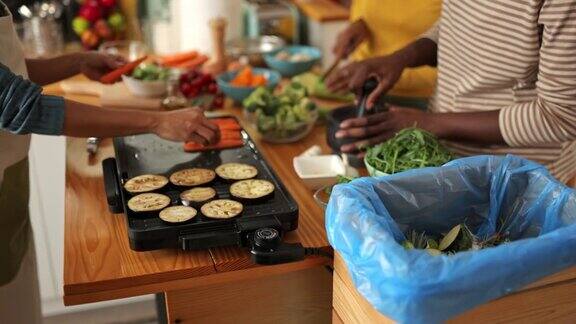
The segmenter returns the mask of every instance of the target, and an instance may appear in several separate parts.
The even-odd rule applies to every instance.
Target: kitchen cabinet
[[[152,300],[154,296],[146,296],[109,302],[99,303],[74,307],[65,307],[63,301],[63,280],[62,276],[64,255],[64,207],[65,195],[64,191],[65,173],[66,137],[62,137],[33,135],[29,156],[30,166],[30,216],[34,232],[43,316],[47,317],[88,310],[139,302],[144,302]],[[139,318],[136,313],[130,320]],[[48,91],[57,87],[48,87]]]

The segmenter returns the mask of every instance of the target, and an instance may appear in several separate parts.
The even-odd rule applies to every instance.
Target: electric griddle
[[[259,229],[273,229],[281,235],[298,227],[298,206],[277,176],[264,159],[247,133],[243,129],[241,132],[244,143],[242,147],[231,149],[193,153],[184,152],[182,143],[174,143],[150,134],[115,138],[114,143],[115,157],[103,161],[105,186],[109,207],[112,213],[125,213],[130,246],[133,250],[142,251],[166,248],[180,248],[186,250],[202,249],[229,245],[247,247],[253,243],[254,234]],[[136,213],[127,208],[127,202],[133,195],[123,189],[123,184],[130,178],[144,174],[160,174],[168,177],[172,173],[181,169],[198,167],[211,169],[228,162],[246,163],[255,166],[259,171],[257,179],[264,179],[272,182],[276,188],[274,194],[267,198],[252,202],[242,201],[244,208],[243,213],[235,218],[224,220],[217,220],[204,217],[197,207],[199,214],[189,222],[178,224],[167,223],[158,218],[158,213]],[[190,187],[180,187],[169,184],[156,192],[164,194],[172,198],[171,205],[181,205],[179,194]],[[218,178],[208,185],[214,188],[219,199],[232,199],[229,190],[230,182]],[[264,230],[263,234],[270,234]]]

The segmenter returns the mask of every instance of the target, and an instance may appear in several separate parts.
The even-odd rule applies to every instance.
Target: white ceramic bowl
[[[130,76],[122,75],[122,79],[124,83],[132,95],[140,97],[150,97],[152,98],[165,96],[166,92],[166,87],[167,85],[165,80],[149,81],[145,81],[136,79]]]
[[[367,159],[365,157],[364,159],[364,163],[370,176],[375,177],[387,176],[388,174],[378,170],[368,163]]]
[[[301,156],[294,158],[293,163],[294,168],[297,174],[310,189],[318,189],[322,187],[332,185],[337,182],[337,175],[346,175],[346,168],[341,158],[336,155],[320,155],[316,156]]]

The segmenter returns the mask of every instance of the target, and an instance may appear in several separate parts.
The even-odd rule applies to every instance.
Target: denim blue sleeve
[[[63,128],[65,109],[64,99],[62,97],[43,95],[41,87],[13,73],[5,66],[0,63],[0,129],[8,131],[15,134],[26,134],[31,133],[49,135],[58,135],[62,134]]]

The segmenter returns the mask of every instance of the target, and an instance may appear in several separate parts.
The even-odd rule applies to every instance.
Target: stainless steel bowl
[[[232,58],[237,59],[243,56],[247,57],[250,65],[255,66],[265,66],[263,55],[269,53],[277,51],[284,47],[286,43],[282,38],[275,36],[259,36],[261,37],[235,39],[226,43],[226,48],[227,52]]]

